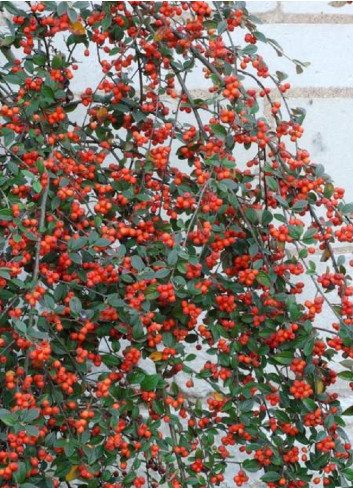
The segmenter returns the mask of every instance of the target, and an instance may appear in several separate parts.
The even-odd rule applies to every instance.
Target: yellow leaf
[[[329,5],[333,7],[338,8],[345,6],[348,3],[345,1],[332,1],[328,3],[330,4]]]
[[[84,35],[86,31],[84,25],[82,24],[78,21],[75,22],[71,23],[70,24],[70,31],[75,35]]]
[[[67,482],[69,482],[77,478],[78,472],[78,465],[73,465],[72,467],[71,465],[70,471],[66,474],[65,478]]]
[[[325,389],[325,385],[321,378],[316,378],[315,381],[315,393],[317,394],[321,394],[323,393]]]
[[[154,37],[154,41],[159,41],[163,40],[164,37],[167,32],[169,31],[168,27],[164,26],[162,26],[155,32]]]
[[[331,253],[329,249],[330,248],[325,248],[322,255],[320,259],[321,262],[325,262],[329,260],[331,257]]]
[[[152,361],[156,362],[161,360],[163,356],[162,352],[156,351],[152,353],[149,356],[149,357]]]
[[[98,122],[102,122],[107,118],[108,114],[108,112],[106,108],[104,107],[102,107],[98,109],[96,114],[97,120]]]
[[[221,393],[215,392],[213,392],[212,395],[213,398],[218,401],[222,401],[224,398],[224,397]]]

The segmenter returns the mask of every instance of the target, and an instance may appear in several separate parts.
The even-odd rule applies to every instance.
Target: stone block
[[[290,58],[305,62],[310,62],[310,66],[304,69],[303,74],[297,75],[294,63],[283,56],[278,56],[271,46],[262,42],[258,42],[258,53],[263,56],[272,73],[277,70],[287,73],[292,87],[348,87],[353,85],[353,64],[347,60],[347,46],[353,45],[353,30],[351,25],[327,24],[262,24],[258,29],[268,37],[277,41],[283,49],[284,53]],[[232,35],[236,45],[243,45],[244,31],[236,29]],[[267,86],[272,86],[267,80],[263,83]]]
[[[269,12],[273,10],[277,7],[278,2],[274,1],[246,1],[246,6],[249,12],[254,14],[259,13],[265,13]]]
[[[343,99],[337,98],[312,98],[289,99],[290,107],[302,107],[306,109],[307,113],[304,123],[304,133],[302,137],[299,141],[299,146],[305,148],[310,152],[313,162],[323,164],[327,173],[331,175],[336,185],[346,188],[346,197],[347,201],[353,201],[353,167],[352,163],[353,145],[353,140],[347,136],[352,119],[353,105],[353,99],[347,98]]]
[[[353,13],[352,6],[343,2],[312,1],[307,1],[303,2],[299,1],[280,1],[282,11],[286,13],[297,14],[340,14],[344,15],[348,14],[352,15]],[[332,3],[333,4],[337,4],[336,8]]]

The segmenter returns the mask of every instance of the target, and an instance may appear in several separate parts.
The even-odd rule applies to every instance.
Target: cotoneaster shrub
[[[213,487],[223,483],[226,468],[237,486],[247,485],[249,473],[255,472],[268,487],[349,486],[353,478],[351,446],[346,434],[331,361],[345,358],[342,379],[353,382],[353,307],[350,263],[332,253],[333,242],[353,242],[352,205],[343,202],[344,189],[335,187],[321,165],[312,163],[309,152],[301,147],[303,111],[289,108],[284,97],[290,86],[281,72],[271,73],[261,55],[261,44],[269,43],[281,54],[281,46],[257,31],[256,21],[241,2],[104,2],[98,5],[87,2],[0,2],[10,20],[0,46],[6,60],[0,71],[1,130],[0,224],[1,244],[1,336],[0,487]],[[92,59],[100,62],[99,85],[87,86],[84,76],[92,70]],[[318,321],[325,305],[336,318],[323,329]],[[309,257],[319,251],[327,269],[323,274]],[[189,80],[195,77],[208,87],[200,93],[191,90]],[[204,402],[197,399],[197,389],[206,384],[210,392]],[[316,287],[307,288],[308,278]]]

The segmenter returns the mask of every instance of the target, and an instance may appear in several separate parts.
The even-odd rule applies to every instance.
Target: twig
[[[180,473],[181,483],[183,488],[187,487],[186,479],[187,479],[185,471],[184,465],[179,454],[175,453],[176,458],[178,466]],[[169,426],[169,428],[174,447],[176,447],[178,444],[177,436],[176,431],[174,426],[170,421]],[[167,394],[165,388],[162,389],[165,410],[167,415],[170,417],[171,415],[170,407],[168,403],[166,402]]]

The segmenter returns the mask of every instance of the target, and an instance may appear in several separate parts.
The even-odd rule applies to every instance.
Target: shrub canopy
[[[347,486],[352,478],[350,443],[345,433],[341,406],[333,385],[337,376],[331,360],[346,358],[340,378],[352,382],[353,332],[353,288],[344,256],[334,257],[333,242],[353,242],[352,204],[343,203],[344,190],[334,186],[321,165],[312,163],[309,152],[300,146],[304,110],[289,108],[284,94],[290,87],[283,72],[271,72],[261,54],[261,45],[268,44],[283,56],[281,45],[263,35],[242,2],[101,2],[45,2],[0,2],[9,19],[7,33],[2,35],[0,49],[6,60],[0,72],[1,129],[0,226],[1,261],[0,266],[0,367],[1,389],[0,482],[2,487],[52,487],[60,484],[81,487],[213,487],[223,482],[225,471],[240,487],[254,471],[270,487],[307,487],[310,481],[330,487]],[[304,63],[293,61],[300,73]],[[323,326],[320,315],[330,318]]]

